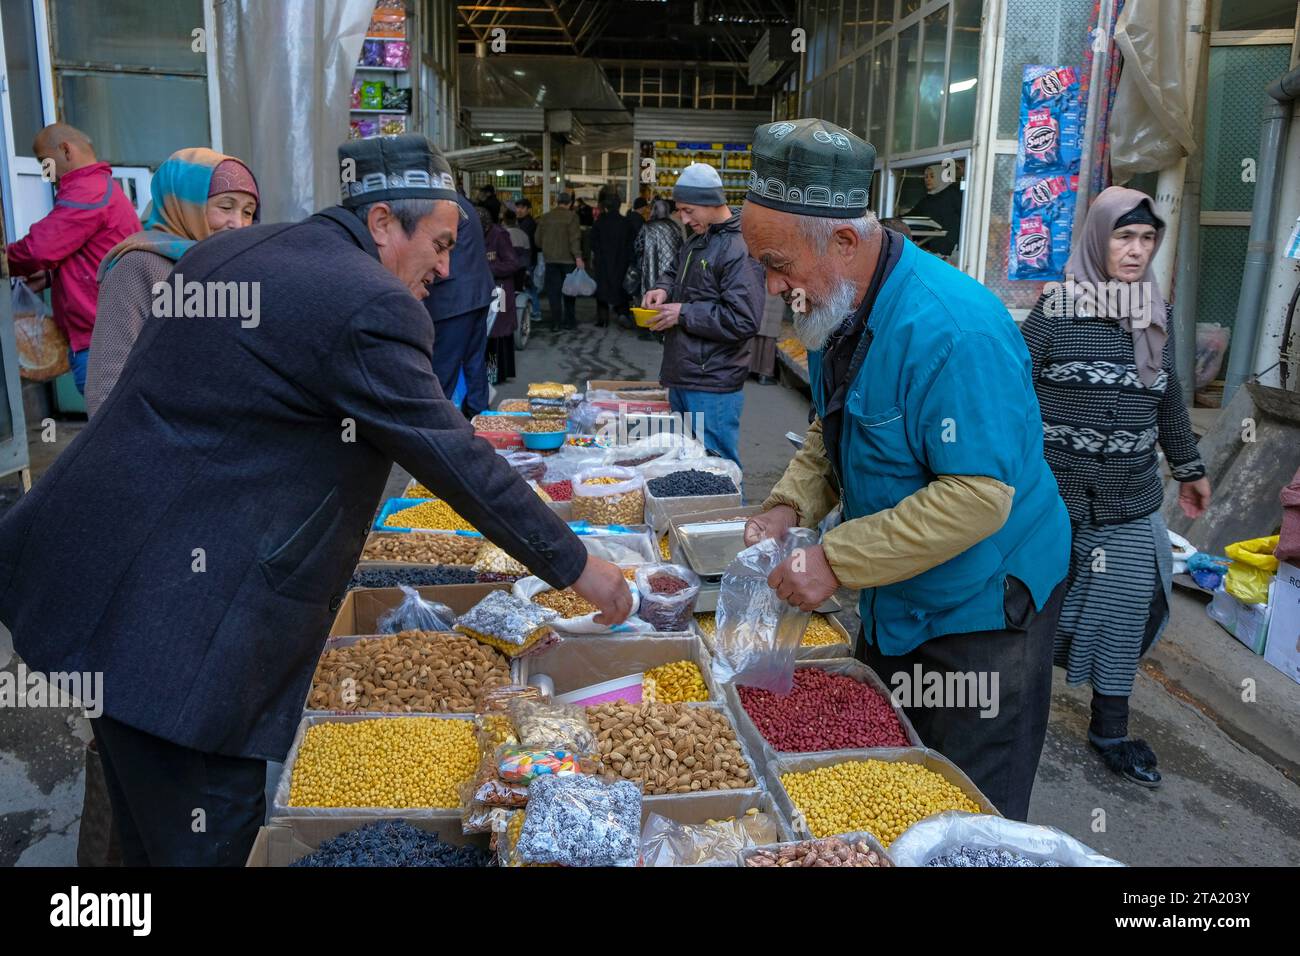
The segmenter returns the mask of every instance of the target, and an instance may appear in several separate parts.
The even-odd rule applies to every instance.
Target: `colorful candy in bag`
[[[393,69],[409,69],[409,45],[406,41],[396,40],[384,41],[383,60],[382,65]]]
[[[407,132],[407,121],[405,116],[385,116],[381,118],[380,129],[380,133],[385,136],[400,135]]]
[[[384,84],[382,81],[367,81],[362,83],[360,95],[360,109],[382,109]]]
[[[367,39],[363,41],[360,65],[371,67],[380,67],[385,65],[385,40]]]
[[[498,754],[498,773],[501,779],[509,783],[527,785],[539,777],[581,772],[579,757],[574,751],[562,749],[537,750],[505,745]]]

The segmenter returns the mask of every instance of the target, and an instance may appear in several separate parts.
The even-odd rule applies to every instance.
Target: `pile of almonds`
[[[482,693],[510,683],[510,664],[500,652],[461,634],[406,630],[395,635],[361,640],[354,644],[329,650],[317,666],[308,700],[307,709],[353,712],[413,713],[473,713]]]
[[[360,560],[414,563],[437,565],[473,565],[483,547],[484,539],[467,536],[413,531],[415,532],[373,532],[368,536]]]
[[[851,842],[837,836],[823,839],[783,845],[778,848],[758,850],[746,857],[744,865],[748,867],[888,867],[892,865],[889,860],[874,850],[864,841]]]
[[[609,703],[588,708],[588,720],[597,735],[598,753],[606,769],[641,786],[646,796],[755,787],[754,778],[731,725],[722,710],[678,704],[648,703],[637,705]]]

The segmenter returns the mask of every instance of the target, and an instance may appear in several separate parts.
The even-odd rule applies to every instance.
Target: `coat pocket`
[[[316,549],[330,546],[330,535],[340,518],[342,510],[338,500],[339,494],[335,487],[291,536],[265,558],[259,562],[266,580],[275,591],[289,597],[314,598],[328,593],[331,582],[313,579],[290,582]]]

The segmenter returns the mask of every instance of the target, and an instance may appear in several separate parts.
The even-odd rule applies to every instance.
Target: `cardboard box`
[[[1265,660],[1300,684],[1300,567],[1286,563],[1280,563],[1271,594],[1271,613],[1264,656]]]
[[[377,634],[377,619],[385,612],[399,605],[405,596],[399,588],[377,588],[373,589],[357,589],[349,592],[340,606],[328,637]],[[465,613],[493,590],[510,590],[511,584],[507,582],[476,584],[425,586],[416,589],[424,598],[445,604],[459,615]]]
[[[327,840],[375,821],[374,817],[335,817],[327,819],[286,819],[260,828],[246,863],[246,867],[285,867],[319,848]],[[402,818],[418,829],[436,834],[443,842],[457,846],[472,845],[487,850],[489,834],[467,834],[462,833],[460,819],[426,819],[404,818],[398,810],[392,818]]]
[[[518,677],[520,683],[527,683],[532,675],[544,674],[552,679],[557,696],[576,690],[683,659],[694,661],[700,669],[712,702],[723,701],[721,690],[713,682],[709,655],[701,638],[694,631],[654,633],[631,633],[624,635],[569,636],[558,646],[539,654],[520,659]]]
[[[1246,604],[1219,587],[1212,595],[1211,603],[1206,607],[1207,614],[1239,641],[1254,653],[1264,655],[1269,629],[1271,604]]]
[[[587,392],[600,390],[612,392],[629,389],[639,390],[644,389],[648,390],[652,389],[663,390],[664,394],[659,400],[667,401],[666,388],[656,380],[597,380],[587,380],[586,387]]]

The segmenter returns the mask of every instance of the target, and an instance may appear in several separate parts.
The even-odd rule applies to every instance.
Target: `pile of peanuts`
[[[468,637],[450,633],[407,631],[391,636],[363,640],[327,651],[318,664],[308,700],[308,709],[397,713],[472,713],[482,692],[510,683],[510,664],[502,654]]]
[[[482,538],[422,532],[370,533],[363,550],[361,560],[466,566],[474,564],[485,542]]]
[[[740,685],[736,688],[741,705],[768,744],[780,752],[809,752],[854,748],[905,747],[910,745],[899,719],[886,697],[869,685],[844,674],[836,674],[822,668],[804,666],[795,669],[792,690],[783,697],[759,688]]]
[[[620,493],[596,496],[576,494],[572,497],[572,512],[574,520],[584,520],[598,525],[619,524],[640,524],[644,518],[645,497],[642,487]],[[622,483],[620,479],[608,477],[589,478],[583,482],[584,487]]]
[[[562,590],[546,590],[534,595],[531,599],[534,603],[558,612],[562,618],[577,618],[598,612],[599,608],[582,597],[570,588],[566,588]]]
[[[910,825],[948,809],[980,813],[980,807],[958,787],[939,774],[919,764],[871,760],[838,763],[804,772],[788,772],[780,776],[780,782],[815,838],[857,831],[871,832],[886,848]]]
[[[498,411],[505,412],[527,412],[529,409],[529,403],[528,399],[516,398],[514,399],[504,399],[498,405]]]
[[[645,703],[635,706],[615,702],[587,708],[588,718],[597,735],[597,749],[603,765],[615,774],[640,785],[647,795],[744,788],[756,785],[733,728],[722,711],[712,708],[693,708],[683,704]]]
[[[644,680],[655,701],[661,703],[703,702],[708,700],[708,690],[699,666],[692,660],[680,660],[649,669],[644,672]]]
[[[475,530],[472,524],[460,515],[445,501],[438,499],[431,499],[391,514],[385,520],[385,526],[418,529],[428,529],[450,531],[470,531]]]
[[[492,433],[511,432],[517,432],[521,431],[526,420],[523,416],[513,415],[477,415],[471,420],[471,424],[475,431]]]
[[[813,840],[784,845],[776,849],[766,849],[755,851],[745,859],[744,866],[749,867],[885,867],[893,866],[889,860],[875,851],[865,841],[851,842],[837,836],[819,840]]]
[[[392,717],[348,722],[327,722],[308,727],[293,764],[288,805],[298,807],[452,808],[459,805],[458,787],[472,777],[479,759],[471,720],[424,717]]]
[[[524,421],[523,431],[529,433],[552,433],[558,431],[564,431],[568,428],[566,418],[558,417],[547,418],[543,417],[531,417]]]

